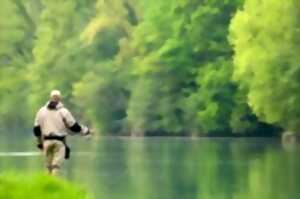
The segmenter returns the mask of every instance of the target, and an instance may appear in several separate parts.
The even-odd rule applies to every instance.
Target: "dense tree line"
[[[45,103],[51,89],[59,89],[63,92],[65,104],[76,112],[76,117],[82,118],[102,134],[169,135],[223,135],[244,134],[249,135],[272,134],[275,129],[282,128],[295,131],[299,125],[297,104],[300,96],[297,92],[299,85],[297,54],[298,4],[295,0],[289,0],[284,2],[265,0],[261,3],[257,0],[232,0],[222,1],[214,0],[166,1],[152,0],[69,0],[2,0],[0,5],[0,125],[2,129],[16,129],[22,127],[30,127],[36,110]],[[282,12],[290,13],[281,17]]]

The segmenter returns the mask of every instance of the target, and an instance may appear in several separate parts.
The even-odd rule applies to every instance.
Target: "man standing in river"
[[[50,174],[56,175],[59,170],[64,159],[69,159],[70,150],[66,143],[66,136],[68,135],[68,131],[71,130],[72,132],[80,134],[84,136],[90,135],[90,131],[87,127],[79,124],[74,118],[68,109],[67,110],[61,102],[61,93],[57,90],[53,90],[50,94],[50,101],[38,111],[35,120],[33,131],[38,140],[38,148],[44,151],[46,158],[46,166]]]

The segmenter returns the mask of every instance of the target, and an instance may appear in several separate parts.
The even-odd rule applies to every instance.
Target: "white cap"
[[[60,98],[61,96],[61,92],[58,90],[52,90],[50,94],[50,97],[53,98],[55,96]]]

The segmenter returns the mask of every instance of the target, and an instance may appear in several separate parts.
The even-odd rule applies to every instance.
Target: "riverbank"
[[[48,199],[60,198],[73,199],[92,199],[94,198],[85,191],[85,190],[80,187],[60,178],[43,174],[24,174],[13,172],[6,172],[0,174],[0,199],[9,199],[16,198],[20,199],[25,197],[32,199],[41,199],[39,198]]]

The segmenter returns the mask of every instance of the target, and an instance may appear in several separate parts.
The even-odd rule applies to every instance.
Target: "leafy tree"
[[[27,70],[26,66],[32,59],[32,55],[31,51],[33,46],[34,33],[38,16],[38,9],[34,7],[40,5],[38,0],[25,1],[17,0],[10,1],[8,0],[2,0],[0,8],[0,72],[1,76],[0,83],[0,115],[1,119],[0,124],[1,128],[6,128],[11,130],[23,127],[27,122],[26,118],[27,112],[22,112],[18,111],[27,109],[26,99],[29,92],[27,79],[26,78]],[[34,3],[35,6],[29,6]]]
[[[31,84],[31,93],[29,96],[29,104],[32,112],[35,112],[45,101],[48,97],[49,91],[56,88],[63,90],[65,100],[69,105],[72,92],[72,84],[81,77],[83,72],[88,67],[87,62],[82,60],[87,58],[80,56],[85,48],[80,41],[80,35],[83,29],[86,24],[91,13],[87,12],[89,8],[92,12],[93,1],[88,1],[84,4],[78,0],[69,1],[55,0],[43,0],[42,4],[44,8],[42,11],[36,32],[36,39],[33,51],[33,61],[29,66],[30,73],[29,73],[28,77]]]
[[[271,124],[278,125],[288,130],[297,131],[300,125],[299,114],[300,116],[300,110],[297,105],[300,99],[300,95],[298,91],[300,87],[299,76],[300,67],[299,64],[299,38],[298,34],[299,24],[298,20],[300,3],[295,0],[282,1],[266,0],[261,1],[257,0],[246,0],[243,10],[238,11],[231,23],[230,30],[230,39],[235,51],[234,61],[235,65],[234,72],[234,78],[247,93],[247,97],[248,103],[260,120],[267,122]]]
[[[228,27],[232,14],[240,4],[240,1],[223,2],[213,1],[208,2],[204,1],[162,1],[148,6],[142,19],[136,27],[128,41],[123,43],[120,54],[125,61],[128,56],[134,59],[128,63],[133,85],[130,89],[132,94],[129,100],[128,115],[128,120],[133,128],[143,132],[148,131],[183,132],[230,132],[230,116],[235,106],[234,99],[236,88],[231,81],[232,69],[231,57],[232,50],[227,40]]]
[[[142,135],[155,134],[207,134],[254,133],[264,126],[258,119],[283,126],[289,129],[295,129],[299,122],[295,119],[298,114],[297,109],[290,111],[298,99],[296,94],[290,94],[297,88],[297,59],[295,54],[297,47],[295,11],[291,5],[299,5],[290,0],[282,10],[292,10],[290,15],[282,18],[276,13],[279,26],[265,28],[264,24],[274,22],[265,11],[269,3],[261,5],[258,10],[253,10],[258,1],[247,1],[244,11],[238,13],[231,26],[231,42],[235,45],[236,55],[234,63],[232,62],[233,50],[228,41],[228,29],[232,16],[243,2],[242,0],[219,1],[193,0],[189,1],[155,0],[68,0],[3,0],[0,4],[0,105],[1,127],[30,126],[34,113],[48,98],[49,90],[58,89],[63,91],[64,103],[75,111],[76,117],[82,117],[102,133],[113,134],[117,133]],[[270,74],[272,64],[280,66],[276,73]],[[270,35],[278,36],[277,42],[271,42]],[[277,86],[264,92],[271,82]],[[282,48],[270,53],[264,53],[265,46],[267,50]],[[273,82],[281,73],[285,77],[279,81]],[[259,56],[255,56],[256,61],[252,61],[254,53],[260,51]],[[290,97],[285,102],[283,97],[289,93]],[[262,22],[254,17],[262,15]],[[292,67],[285,72],[284,66]],[[257,115],[252,114],[249,104]],[[232,73],[237,82],[232,82]],[[282,31],[286,25],[289,31]],[[280,5],[273,4],[274,10]],[[259,69],[252,69],[259,64]],[[290,115],[287,120],[283,115]],[[243,50],[248,45],[247,51]]]

